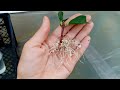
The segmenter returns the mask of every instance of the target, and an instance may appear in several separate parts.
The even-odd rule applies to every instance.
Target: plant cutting
[[[87,23],[86,18],[86,16],[85,15],[81,15],[73,19],[67,23],[64,22],[68,19],[64,19],[64,13],[61,11],[59,11],[58,13],[59,23],[60,21],[60,26],[62,30],[61,29],[61,34],[59,39],[60,40],[56,41],[57,42],[52,45],[54,46],[50,48],[50,53],[55,53],[55,54],[59,53],[59,57],[63,60],[66,56],[70,56],[70,58],[73,54],[78,57],[79,56],[75,54],[75,49],[73,47],[81,48],[81,44],[80,43],[75,41],[76,40],[64,39],[63,40],[64,36],[63,34],[65,29],[64,28],[72,24],[76,25],[79,24],[86,24]]]

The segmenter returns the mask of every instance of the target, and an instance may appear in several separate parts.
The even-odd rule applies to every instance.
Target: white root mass
[[[60,56],[61,60],[65,59],[67,55],[70,59],[74,54],[78,59],[78,57],[79,53],[78,55],[75,51],[75,49],[80,49],[81,47],[81,46],[80,42],[76,41],[77,40],[73,40],[65,39],[66,40],[63,39],[61,44],[59,46],[60,41],[56,41],[53,45],[49,50],[50,55],[52,53],[56,54],[59,53],[59,58]]]

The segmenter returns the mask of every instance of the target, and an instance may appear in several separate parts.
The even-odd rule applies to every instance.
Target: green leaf
[[[79,16],[73,19],[68,23],[70,24],[83,24],[87,23],[86,18],[86,16],[82,15],[80,16]]]
[[[58,12],[58,17],[60,21],[60,25],[63,21],[63,12],[61,11]]]

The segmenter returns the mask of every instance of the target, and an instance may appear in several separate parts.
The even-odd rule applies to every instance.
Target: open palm
[[[81,42],[82,46],[81,48],[76,50],[75,52],[77,53],[80,52],[78,58],[77,58],[73,55],[71,58],[71,59],[67,57],[63,60],[61,62],[59,53],[57,54],[52,53],[51,55],[49,52],[49,48],[52,47],[59,38],[61,33],[61,28],[59,25],[50,36],[48,36],[50,29],[50,23],[49,18],[45,16],[43,20],[43,23],[41,27],[40,28],[30,40],[25,43],[21,56],[18,66],[17,78],[20,79],[64,79],[68,77],[70,75],[74,68],[76,64],[79,59],[83,54],[89,45],[90,41],[89,33],[90,33],[93,27],[93,23],[91,22],[89,24],[75,25],[70,25],[66,27],[65,26],[64,34],[64,38],[74,39]],[[72,19],[82,14],[74,14],[76,15],[71,16],[65,23],[69,22]],[[91,21],[91,17],[88,14],[87,16],[87,20],[88,22]]]

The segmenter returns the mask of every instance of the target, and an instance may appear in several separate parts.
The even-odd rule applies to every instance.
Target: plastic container
[[[4,73],[6,69],[5,63],[4,63],[3,59],[3,55],[0,51],[0,74]]]
[[[2,13],[4,14],[0,14],[0,38],[2,39],[0,39],[2,43],[0,46],[0,51],[2,52],[3,56],[2,58],[5,64],[6,68],[5,72],[1,74],[0,75],[0,79],[15,79],[17,76],[17,66],[18,62],[17,47],[17,43],[16,39],[12,25],[10,17],[10,15],[6,13]]]

